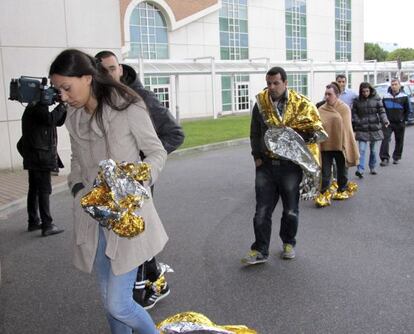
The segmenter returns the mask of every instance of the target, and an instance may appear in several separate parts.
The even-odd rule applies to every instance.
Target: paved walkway
[[[26,170],[17,170],[13,171],[9,170],[0,170],[0,220],[6,219],[9,214],[19,209],[26,207],[26,199],[28,187],[28,176]],[[236,146],[241,144],[248,143],[248,139],[237,139],[223,142],[205,145],[192,148],[178,150],[172,153],[169,157],[187,155],[195,152],[212,150],[213,149],[217,149],[228,146]],[[58,176],[52,176],[52,180],[53,194],[63,191],[67,189],[66,175],[60,175]]]
[[[8,214],[18,209],[25,207],[26,203],[26,197],[28,189],[28,174],[26,170],[17,170],[13,171],[9,170],[0,170],[0,219],[6,219]],[[61,175],[57,176],[52,176],[53,193],[66,189],[66,175]]]

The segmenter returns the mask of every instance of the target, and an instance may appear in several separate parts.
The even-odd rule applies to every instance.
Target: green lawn
[[[181,125],[182,125],[185,135],[185,140],[183,144],[180,148],[188,148],[213,143],[242,138],[246,138],[249,136],[250,128],[250,115],[234,116],[231,115],[218,118],[219,119],[208,119],[192,121],[182,121]]]

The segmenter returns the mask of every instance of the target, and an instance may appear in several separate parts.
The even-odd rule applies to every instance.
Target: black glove
[[[76,183],[72,188],[71,192],[72,192],[73,197],[76,197],[76,195],[79,191],[83,189],[84,187],[83,183]]]

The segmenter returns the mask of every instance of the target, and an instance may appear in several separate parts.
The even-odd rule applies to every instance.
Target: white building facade
[[[22,161],[15,147],[21,133],[20,119],[24,109],[19,103],[8,101],[10,79],[23,75],[38,76],[47,76],[48,68],[54,57],[65,48],[80,48],[92,54],[104,49],[113,50],[126,61],[139,59],[190,59],[212,57],[217,60],[232,60],[267,59],[274,63],[279,61],[362,62],[364,50],[363,33],[363,2],[354,0],[138,0],[1,0],[0,5],[0,92],[0,169],[21,168]],[[212,117],[214,108],[222,115],[250,111],[256,94],[265,86],[264,73],[242,75],[235,74],[216,76],[216,81],[213,86],[209,75],[180,75],[178,82],[169,76],[144,76],[144,85],[156,92],[162,102],[174,112],[178,99],[180,107],[180,118]],[[309,96],[316,102],[322,98],[325,85],[335,79],[335,72],[313,75],[311,83],[309,74],[289,72],[289,86]],[[70,146],[66,131],[63,127],[59,132],[59,152],[65,164],[69,166]],[[349,77],[352,88],[356,90],[363,77],[363,73],[354,73]]]

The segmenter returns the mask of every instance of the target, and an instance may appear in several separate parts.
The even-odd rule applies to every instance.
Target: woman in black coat
[[[383,139],[382,126],[387,127],[389,124],[381,98],[377,94],[374,88],[367,82],[360,83],[359,93],[359,97],[354,100],[352,110],[352,121],[356,139],[358,141],[360,156],[360,161],[355,174],[360,178],[362,178],[365,170],[365,153],[368,143],[370,148],[369,162],[370,174],[377,175],[375,168],[377,163],[377,143]]]

